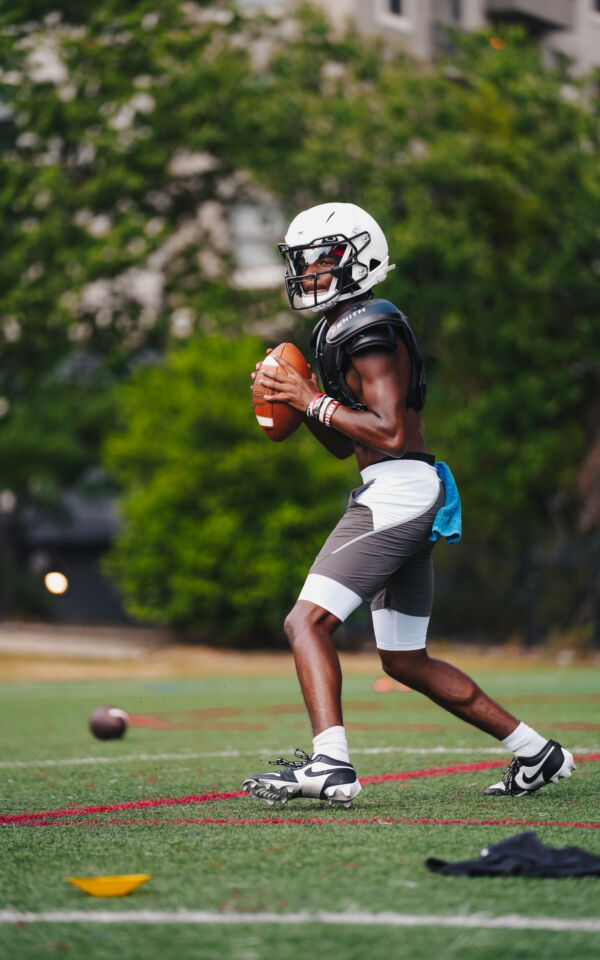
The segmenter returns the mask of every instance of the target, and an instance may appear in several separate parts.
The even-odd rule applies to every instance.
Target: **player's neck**
[[[364,295],[358,295],[356,297],[337,303],[329,310],[324,313],[328,326],[330,326],[351,306],[353,302],[357,302],[364,299]]]

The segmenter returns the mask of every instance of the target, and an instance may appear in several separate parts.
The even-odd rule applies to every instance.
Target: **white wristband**
[[[318,413],[320,422],[323,423],[325,418],[325,414],[328,408],[334,401],[332,397],[327,396],[320,406]]]

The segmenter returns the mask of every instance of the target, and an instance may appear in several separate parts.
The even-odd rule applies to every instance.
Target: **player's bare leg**
[[[453,665],[441,660],[430,658],[424,650],[396,652],[379,650],[383,669],[388,675],[423,694],[448,711],[501,741],[515,730],[519,721],[484,693],[472,679]]]
[[[447,662],[430,658],[425,649],[413,651],[379,651],[384,671],[395,679],[422,693],[454,715],[498,739],[515,754],[499,782],[490,786],[485,792],[491,795],[521,797],[526,796],[549,784],[570,776],[575,768],[572,754],[554,740],[547,740],[512,715],[485,694],[471,678]]]
[[[249,777],[243,782],[243,789],[252,796],[263,799],[269,804],[284,803],[296,797],[327,800],[332,806],[337,803],[347,808],[362,789],[349,758],[347,742],[342,720],[341,693],[342,679],[339,659],[330,637],[340,624],[340,620],[323,608],[309,601],[299,600],[285,621],[285,630],[292,647],[299,681],[314,732],[312,755],[296,749],[296,761],[282,759],[269,762],[287,768],[276,773],[264,773]]]
[[[342,676],[339,659],[331,638],[341,621],[323,608],[306,600],[299,600],[286,619],[284,629],[292,648],[298,677],[312,727],[314,735],[334,726],[343,725],[341,701]]]

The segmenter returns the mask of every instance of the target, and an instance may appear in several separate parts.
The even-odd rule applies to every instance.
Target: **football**
[[[120,708],[112,706],[100,706],[94,710],[89,719],[89,726],[92,733],[96,738],[103,740],[113,739],[122,737],[128,728],[129,722],[129,716],[126,711]]]
[[[254,383],[252,390],[252,401],[255,414],[259,424],[270,439],[277,442],[287,439],[299,426],[303,418],[303,412],[295,409],[282,402],[273,403],[268,400],[271,392],[259,386]],[[282,342],[264,359],[263,364],[269,366],[277,366],[277,358],[281,357],[291,364],[297,372],[307,378],[310,374],[309,367],[304,357],[295,345],[289,342]]]

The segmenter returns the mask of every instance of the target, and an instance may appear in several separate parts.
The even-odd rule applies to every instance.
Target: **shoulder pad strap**
[[[310,344],[311,348],[315,346],[320,333],[326,323],[326,318],[322,317],[314,328],[312,332]]]
[[[326,335],[327,343],[334,346],[341,345],[365,330],[373,326],[384,326],[390,323],[394,323],[402,325],[406,324],[406,319],[400,311],[388,300],[374,299],[356,302],[336,320],[328,330]]]

